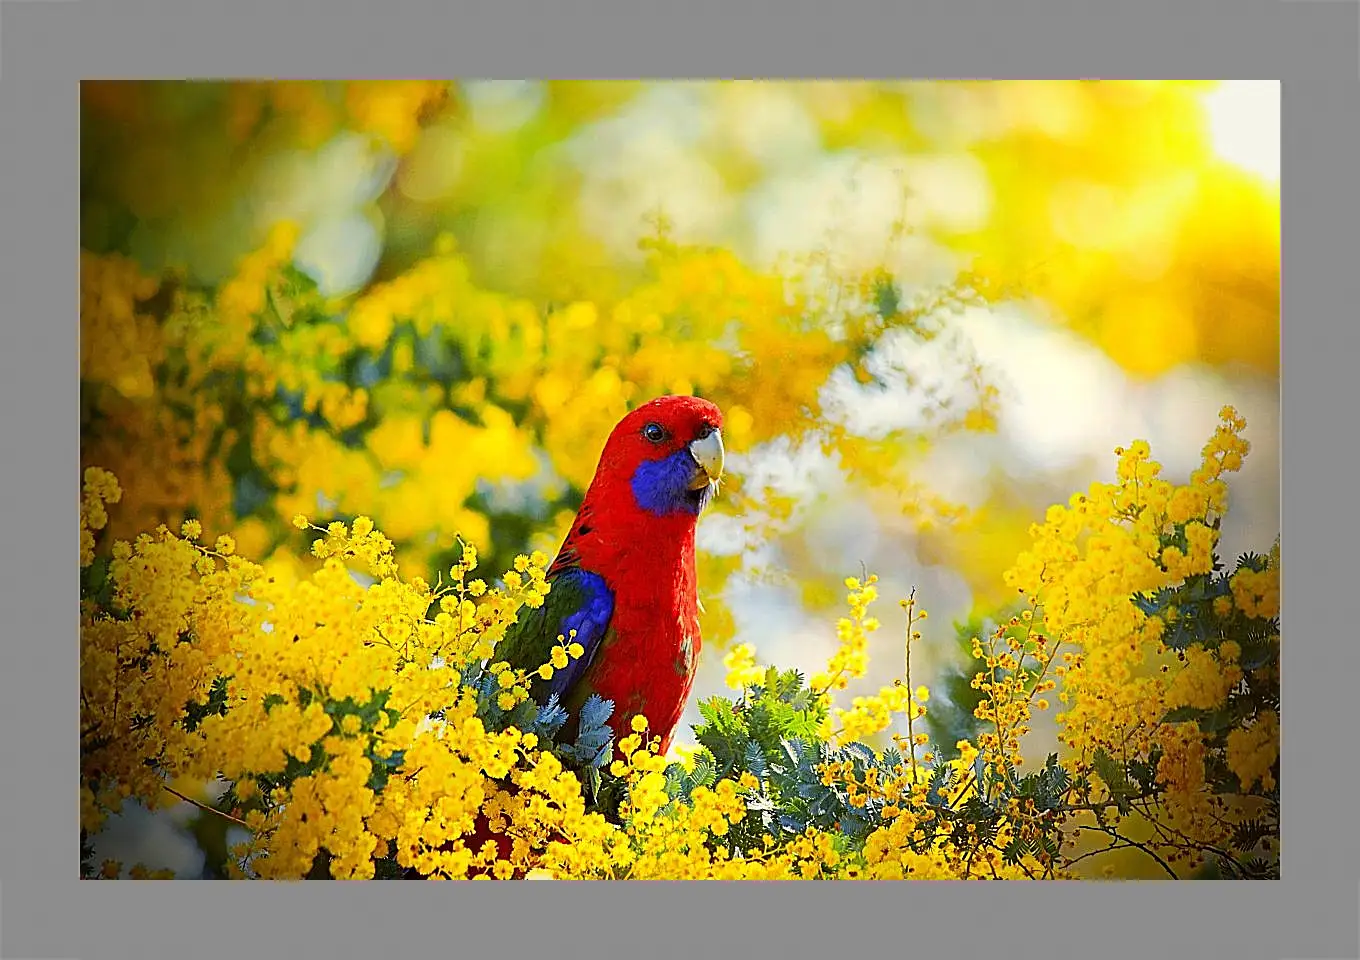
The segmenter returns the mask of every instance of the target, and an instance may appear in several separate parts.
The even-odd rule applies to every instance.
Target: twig
[[[1077,829],[1084,830],[1106,834],[1114,840],[1121,841],[1140,850],[1156,861],[1173,880],[1179,880],[1179,877],[1163,858],[1145,844],[1137,842],[1119,834],[1112,828],[1107,827],[1103,828],[1078,825]]]
[[[162,784],[163,788],[168,792],[182,800],[206,812],[212,813],[253,832],[253,828],[246,822],[238,818],[192,798],[182,793],[166,784]]]

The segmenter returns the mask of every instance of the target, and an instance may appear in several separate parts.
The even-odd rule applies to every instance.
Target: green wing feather
[[[498,645],[495,659],[508,662],[513,668],[528,672],[531,677],[530,694],[541,704],[555,692],[562,705],[574,718],[588,693],[580,681],[608,636],[614,603],[613,595],[602,577],[577,567],[568,567],[549,578],[550,590],[542,606],[536,609],[525,608]],[[582,644],[582,657],[570,661],[565,668],[555,670],[550,680],[544,680],[534,672],[551,660],[552,648],[561,642]]]

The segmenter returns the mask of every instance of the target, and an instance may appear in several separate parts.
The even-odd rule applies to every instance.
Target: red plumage
[[[722,428],[722,412],[711,402],[692,396],[669,396],[642,405],[623,418],[605,443],[596,474],[549,575],[573,565],[602,576],[615,596],[609,635],[583,677],[583,686],[616,704],[610,722],[618,739],[628,735],[633,715],[644,713],[664,752],[668,748],[691,690],[701,644],[696,585],[695,538],[698,510],[677,509],[659,514],[640,503],[634,480],[640,465],[680,455],[697,437]],[[663,443],[653,443],[643,433],[645,425],[659,424],[669,435]]]
[[[701,642],[695,568],[695,525],[722,472],[721,412],[715,404],[692,396],[666,396],[649,402],[628,413],[614,428],[604,446],[594,477],[548,575],[549,582],[565,583],[572,577],[600,578],[610,598],[608,621],[583,640],[586,667],[561,696],[562,704],[573,714],[592,692],[615,704],[609,723],[618,742],[630,734],[632,717],[642,713],[648,720],[648,735],[659,739],[663,754],[669,747],[692,688]],[[497,654],[530,671],[547,660],[543,640],[558,635],[558,618],[578,611],[560,606],[550,592],[546,630],[525,628]],[[500,860],[509,857],[510,838],[492,831],[483,815],[465,842],[475,852],[488,838],[497,844]]]

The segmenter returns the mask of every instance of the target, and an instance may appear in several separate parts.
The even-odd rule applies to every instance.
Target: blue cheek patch
[[[580,606],[562,619],[558,630],[568,645],[573,642],[581,644],[584,649],[583,656],[570,661],[564,669],[555,671],[550,681],[549,693],[556,693],[561,700],[585,671],[597,652],[607,631],[614,607],[613,595],[603,578],[596,574],[579,568],[564,573],[560,579],[576,589],[581,599]],[[570,635],[571,630],[577,631],[574,639]]]
[[[687,450],[683,449],[663,459],[644,462],[638,466],[631,480],[631,486],[636,502],[642,509],[657,516],[680,512],[697,515],[708,500],[710,490],[706,489],[697,494],[688,488],[699,468]]]

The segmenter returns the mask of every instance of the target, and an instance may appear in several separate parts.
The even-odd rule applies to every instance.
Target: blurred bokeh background
[[[700,391],[728,408],[732,481],[700,532],[707,644],[695,699],[723,690],[722,650],[733,641],[754,643],[761,660],[815,672],[833,649],[842,578],[867,569],[881,576],[883,627],[860,693],[901,675],[901,627],[894,601],[912,589],[932,615],[911,678],[939,690],[940,739],[948,736],[947,679],[976,623],[1010,602],[1000,577],[1047,506],[1114,473],[1113,447],[1145,438],[1171,478],[1185,479],[1225,403],[1245,414],[1253,450],[1234,485],[1220,553],[1267,550],[1279,531],[1279,87],[1277,82],[376,82],[340,83],[90,82],[82,85],[82,462],[113,469],[128,491],[111,524],[116,537],[193,515],[283,576],[306,572],[308,543],[287,522],[298,511],[323,522],[367,513],[400,544],[407,572],[435,577],[459,532],[478,543],[493,573],[527,547],[554,550],[612,422],[631,404],[661,392]],[[99,854],[200,876],[215,841],[187,803],[155,816],[132,806],[97,839]]]

